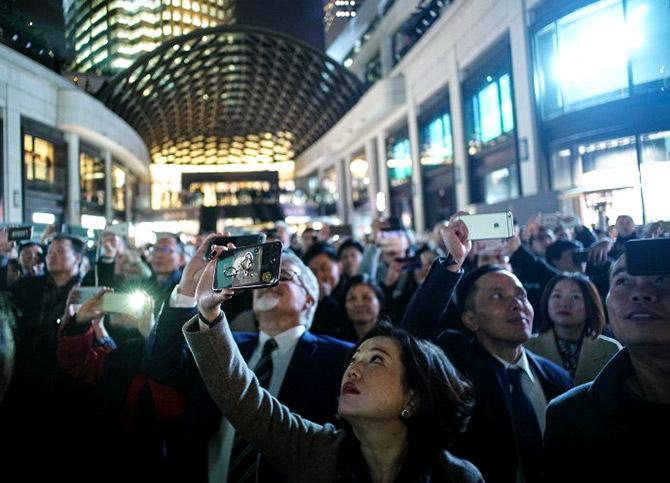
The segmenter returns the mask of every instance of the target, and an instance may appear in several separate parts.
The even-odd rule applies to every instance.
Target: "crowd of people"
[[[27,478],[42,476],[219,481],[408,481],[527,482],[648,480],[662,472],[662,437],[670,427],[670,273],[632,275],[625,251],[627,241],[667,237],[661,222],[638,228],[628,216],[619,216],[610,233],[582,226],[575,217],[558,214],[552,227],[538,214],[504,240],[470,240],[468,227],[456,217],[437,223],[431,233],[419,237],[394,219],[374,220],[365,238],[332,236],[327,227],[295,233],[283,221],[266,231],[268,241],[279,240],[284,246],[278,284],[252,290],[213,289],[216,260],[233,246],[211,245],[218,234],[203,234],[187,244],[178,234],[160,233],[151,247],[136,247],[112,228],[98,234],[92,259],[85,240],[49,229],[40,241],[8,242],[6,229],[0,229],[0,422],[4,457]],[[120,311],[109,294],[124,294],[135,306]],[[670,252],[653,253],[661,263]],[[23,465],[26,455],[40,464]]]

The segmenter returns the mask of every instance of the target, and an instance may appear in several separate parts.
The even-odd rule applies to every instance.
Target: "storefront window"
[[[105,203],[105,185],[104,162],[100,156],[95,156],[86,152],[80,152],[80,178],[81,202],[82,213],[103,214]]]
[[[473,141],[478,144],[489,142],[514,129],[514,122],[511,95],[511,84],[509,75],[505,74],[494,80],[491,76],[487,77],[488,84],[476,93],[472,99],[473,104],[474,126]]]
[[[585,224],[599,224],[598,212],[602,210],[609,218],[612,225],[618,215],[626,214],[632,216],[636,223],[642,223],[643,213],[637,155],[637,145],[635,136],[624,137],[577,144],[555,151],[552,155],[552,161],[554,188],[562,191],[562,198],[577,199],[583,208],[580,214]]]
[[[125,196],[126,192],[126,173],[124,169],[117,165],[112,165],[112,191],[113,189],[112,202],[114,211],[121,212],[125,212],[126,208],[126,200]]]
[[[670,73],[670,3],[665,0],[627,0],[626,5],[626,15],[630,33],[630,39],[632,44],[631,55],[632,73],[633,81],[636,86],[656,81],[669,79]]]
[[[428,123],[420,128],[421,148],[420,161],[422,166],[432,166],[453,163],[453,141],[451,127],[451,120],[448,112],[431,119]]]
[[[670,219],[670,203],[668,203],[668,180],[670,180],[670,131],[641,135],[641,153],[642,157],[640,166],[646,221],[666,220]]]
[[[38,137],[26,134],[24,137],[24,163],[26,180],[33,181],[40,181],[53,184],[55,171],[54,158],[54,145],[47,141]]]
[[[534,35],[535,49],[535,86],[541,109],[544,118],[625,97],[631,93],[631,80],[636,91],[658,89],[655,84],[668,78],[670,69],[670,4],[664,0],[603,0],[582,8],[543,27]]]
[[[351,176],[352,196],[353,206],[355,209],[359,209],[369,205],[369,197],[368,188],[370,183],[369,164],[363,155],[358,155],[351,160],[349,164],[349,168]]]
[[[518,197],[518,184],[516,181],[517,176],[512,174],[514,170],[510,167],[506,167],[487,173],[484,177],[485,203],[490,204],[497,203]]]
[[[411,177],[412,169],[412,164],[409,139],[406,137],[401,137],[394,140],[390,146],[388,155],[387,164],[390,186],[395,187],[408,183]]]

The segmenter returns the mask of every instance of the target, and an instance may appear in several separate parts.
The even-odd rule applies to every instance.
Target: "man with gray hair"
[[[352,345],[334,338],[317,336],[309,332],[319,295],[318,283],[314,275],[295,254],[284,252],[282,258],[279,283],[273,287],[257,289],[253,291],[253,311],[259,325],[259,333],[233,333],[239,349],[250,368],[256,372],[259,382],[291,410],[320,423],[334,422],[341,378]],[[283,477],[261,459],[255,449],[236,436],[234,429],[223,417],[211,398],[191,358],[179,357],[187,349],[182,335],[173,329],[190,317],[183,309],[190,305],[191,316],[195,314],[195,288],[207,260],[209,243],[215,234],[206,239],[184,270],[181,281],[172,294],[169,306],[164,309],[148,342],[150,349],[145,358],[144,365],[151,377],[164,384],[189,387],[183,432],[184,441],[179,445],[176,464],[183,470],[190,481],[282,481]],[[172,367],[166,367],[166,350],[174,352]]]

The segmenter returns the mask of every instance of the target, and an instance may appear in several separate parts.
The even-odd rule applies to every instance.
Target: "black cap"
[[[362,244],[361,243],[350,238],[348,238],[340,245],[338,250],[337,252],[338,258],[340,258],[342,254],[343,251],[348,248],[355,248],[362,254],[364,253],[364,249]]]

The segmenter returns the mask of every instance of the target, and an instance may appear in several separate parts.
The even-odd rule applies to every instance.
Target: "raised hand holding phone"
[[[178,287],[178,293],[190,297],[195,296],[195,290],[199,280],[212,254],[212,242],[219,237],[227,236],[226,231],[222,234],[214,233],[207,236],[202,242],[194,254],[184,268],[182,274]]]
[[[215,272],[219,254],[228,250],[226,247],[215,247],[215,252],[216,256],[208,262],[196,286],[195,295],[199,312],[207,321],[211,322],[220,316],[221,308],[221,304],[225,301],[229,299],[234,295],[234,291],[230,289],[214,290],[213,285]]]
[[[472,248],[472,243],[469,239],[469,231],[467,225],[457,217],[465,216],[466,212],[459,212],[452,217],[448,225],[440,228],[440,232],[443,238],[444,244],[455,263],[448,266],[448,270],[456,272],[461,268]]]

